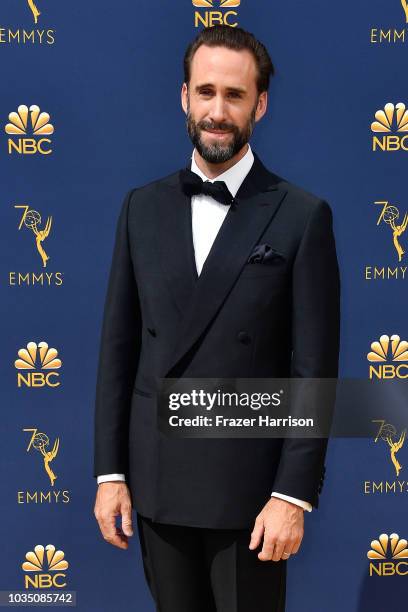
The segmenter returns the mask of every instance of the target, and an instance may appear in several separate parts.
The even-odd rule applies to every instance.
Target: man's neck
[[[200,170],[210,179],[214,179],[215,178],[233,166],[244,157],[248,150],[248,144],[245,144],[240,151],[229,160],[228,161],[216,164],[207,162],[198,152],[197,149],[194,149],[194,156],[195,162]]]

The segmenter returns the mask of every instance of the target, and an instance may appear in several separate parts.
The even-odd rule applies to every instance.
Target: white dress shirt
[[[192,218],[192,233],[197,274],[200,275],[203,266],[218,232],[228,212],[230,206],[218,202],[210,196],[203,194],[191,196]],[[229,190],[234,197],[253,164],[254,158],[251,148],[248,142],[248,149],[244,156],[234,165],[213,179],[209,179],[199,168],[195,162],[194,149],[191,160],[191,170],[200,176],[204,180],[216,181],[221,180],[225,182]],[[297,505],[310,512],[312,508],[311,503],[273,491],[272,496],[277,497]],[[97,483],[115,480],[125,481],[125,474],[108,474],[97,477]]]

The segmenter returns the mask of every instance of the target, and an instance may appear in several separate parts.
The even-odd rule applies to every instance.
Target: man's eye
[[[209,90],[202,90],[200,93],[203,95],[211,95],[212,92]]]
[[[229,95],[233,97],[240,98],[241,96],[242,95],[238,92],[230,92]]]

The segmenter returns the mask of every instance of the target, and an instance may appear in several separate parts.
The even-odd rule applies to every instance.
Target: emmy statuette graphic
[[[408,22],[408,4],[407,0],[401,0],[401,3],[405,14],[406,20],[407,24]]]
[[[37,428],[27,428],[23,430],[33,432],[27,450],[28,453],[31,447],[40,452],[43,458],[44,468],[49,477],[51,486],[54,486],[54,483],[57,477],[50,466],[50,464],[57,455],[59,447],[59,437],[55,440],[51,451],[46,450],[50,443],[49,437],[44,432],[38,432]]]
[[[15,208],[23,208],[24,210],[18,229],[20,230],[23,224],[34,233],[37,250],[41,257],[43,263],[43,267],[46,267],[49,258],[42,245],[43,241],[49,236],[52,224],[52,217],[48,217],[44,229],[39,229],[41,222],[41,217],[40,213],[32,209],[29,209],[29,205],[16,205]]]
[[[399,262],[401,261],[405,251],[401,245],[399,239],[406,229],[408,225],[408,213],[405,213],[401,223],[397,225],[396,221],[400,218],[400,213],[397,207],[388,203],[387,201],[377,201],[373,203],[384,206],[377,220],[377,227],[382,221],[385,223],[392,229],[393,243],[398,255]]]
[[[374,420],[372,421],[380,424],[375,440],[376,443],[380,438],[389,445],[390,453],[391,460],[395,468],[397,478],[403,466],[399,462],[396,457],[396,453],[401,449],[404,443],[406,434],[405,428],[401,433],[397,440],[397,432],[395,427],[391,424],[387,423],[383,420]]]
[[[33,0],[27,0],[29,8],[31,9],[34,19],[35,25],[38,21],[38,18],[41,13],[37,7]]]

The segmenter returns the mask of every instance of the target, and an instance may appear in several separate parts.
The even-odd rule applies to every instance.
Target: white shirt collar
[[[254,156],[249,143],[248,144],[248,149],[245,154],[238,162],[215,178],[211,179],[209,178],[200,170],[195,161],[194,154],[195,148],[193,151],[191,159],[191,170],[200,176],[203,181],[208,180],[212,182],[216,180],[223,180],[234,198],[243,181],[249,172],[254,161]]]

